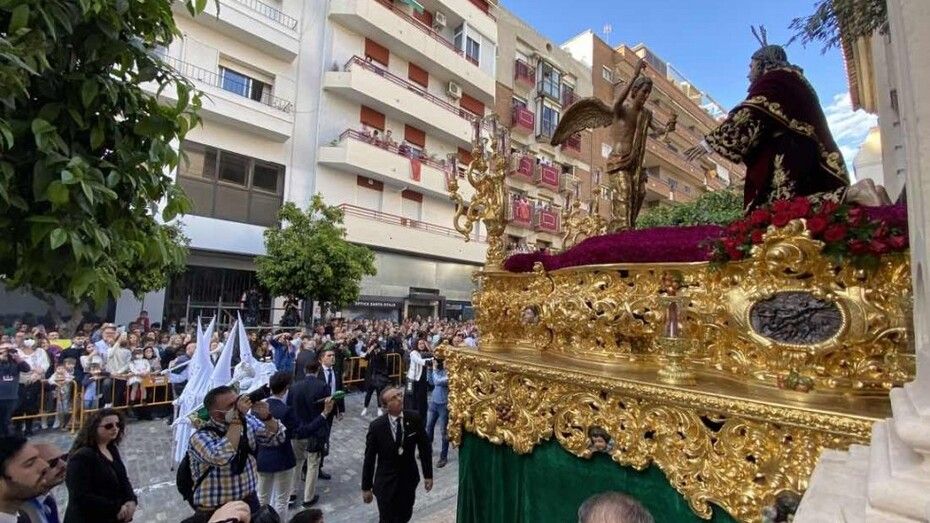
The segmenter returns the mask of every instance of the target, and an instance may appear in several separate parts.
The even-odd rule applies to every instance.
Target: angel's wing
[[[609,126],[613,123],[613,114],[611,108],[595,97],[588,97],[577,101],[568,108],[559,122],[550,143],[555,146],[563,143],[570,136],[584,129],[591,129]]]

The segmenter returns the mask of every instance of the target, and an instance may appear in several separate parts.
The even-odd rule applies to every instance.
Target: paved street
[[[177,492],[174,483],[175,473],[171,468],[172,432],[162,420],[143,422],[130,422],[121,450],[131,480],[139,498],[139,508],[135,522],[177,522],[191,513]],[[363,394],[353,393],[346,398],[347,411],[343,421],[335,424],[331,442],[331,454],[326,458],[324,469],[334,475],[332,480],[318,482],[318,491],[322,499],[317,507],[323,509],[327,523],[341,522],[354,523],[377,521],[376,504],[366,505],[361,502],[360,480],[365,438],[368,424],[374,417],[371,411],[366,419],[360,416]],[[443,523],[455,521],[455,501],[457,489],[457,454],[454,448],[450,450],[450,463],[442,469],[434,469],[435,484],[432,492],[426,494],[422,489],[422,482],[418,491],[413,521],[428,523]],[[51,441],[66,449],[70,447],[71,435],[55,432],[39,434],[34,440]],[[54,492],[62,511],[67,503],[67,492],[63,485]],[[434,449],[434,462],[439,458],[438,426]]]

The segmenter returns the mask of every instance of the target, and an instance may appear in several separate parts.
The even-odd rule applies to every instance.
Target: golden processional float
[[[770,224],[744,259],[725,263],[700,262],[596,263],[547,270],[539,260],[524,272],[505,269],[504,231],[509,210],[503,180],[512,168],[507,130],[494,127],[491,139],[476,139],[465,179],[476,190],[469,202],[459,196],[457,179],[448,183],[456,207],[456,227],[467,239],[478,221],[485,222],[489,245],[486,265],[474,275],[477,288],[472,298],[481,339],[477,348],[440,347],[450,374],[449,437],[460,448],[458,516],[459,522],[574,521],[579,504],[594,493],[617,489],[638,498],[659,521],[763,521],[763,511],[784,494],[803,495],[821,450],[868,442],[873,422],[890,416],[888,390],[914,378],[914,359],[905,319],[910,317],[910,273],[907,253],[883,255],[868,269],[840,263],[822,252],[825,243],[813,237],[805,219],[794,219],[780,227]],[[577,240],[604,229],[599,217],[568,219],[566,237]]]

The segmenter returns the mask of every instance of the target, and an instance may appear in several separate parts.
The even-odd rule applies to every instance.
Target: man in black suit
[[[331,397],[331,393],[325,382],[316,377],[320,364],[314,360],[305,366],[306,378],[293,385],[288,396],[288,404],[292,406],[298,422],[306,437],[291,440],[297,463],[293,485],[297,485],[301,469],[300,465],[305,458],[307,462],[304,491],[304,506],[309,507],[316,503],[320,497],[316,494],[316,486],[319,464],[328,447],[329,427],[328,420],[334,408],[333,402],[326,399]],[[291,495],[291,501],[296,501],[296,495]]]
[[[414,451],[418,449],[423,473],[425,490],[429,492],[433,486],[431,455],[431,447],[422,421],[416,411],[403,410],[403,388],[388,388],[382,394],[382,404],[386,406],[387,412],[371,422],[367,435],[362,480],[363,502],[370,503],[374,495],[377,499],[380,523],[407,523],[411,518],[419,477]]]
[[[336,370],[335,363],[335,353],[334,349],[328,347],[320,350],[318,354],[318,359],[320,367],[316,375],[318,379],[322,380],[329,390],[329,396],[334,395],[336,391],[343,389],[343,379],[341,373]],[[328,447],[329,443],[329,433],[331,433],[334,419],[337,418],[341,420],[345,409],[345,404],[344,399],[339,399],[335,401],[336,407],[327,417],[328,431],[326,441]],[[319,479],[330,480],[332,475],[326,473],[322,470],[323,466],[323,459],[321,458],[319,465]]]

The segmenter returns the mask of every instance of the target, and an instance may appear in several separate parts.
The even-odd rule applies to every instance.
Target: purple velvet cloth
[[[663,227],[626,231],[589,238],[563,253],[555,255],[543,254],[539,252],[513,255],[504,262],[505,269],[514,272],[531,272],[535,262],[540,261],[546,269],[550,271],[562,268],[586,265],[617,263],[694,262],[710,260],[711,242],[723,234],[723,227],[712,225],[683,227]]]
[[[546,270],[550,271],[563,268],[588,265],[619,263],[698,262],[710,260],[712,242],[723,235],[725,228],[715,225],[681,227],[662,227],[627,231],[590,238],[561,254],[551,255],[538,252],[512,255],[504,262],[504,269],[513,272],[530,272],[537,261],[542,262]],[[866,214],[870,219],[882,221],[893,227],[907,228],[907,208],[903,203],[889,206],[866,207]]]
[[[907,206],[903,203],[899,203],[887,206],[869,207],[864,207],[866,214],[869,219],[880,221],[885,223],[892,228],[898,227],[903,228],[906,233],[907,229],[908,220],[907,213]]]

